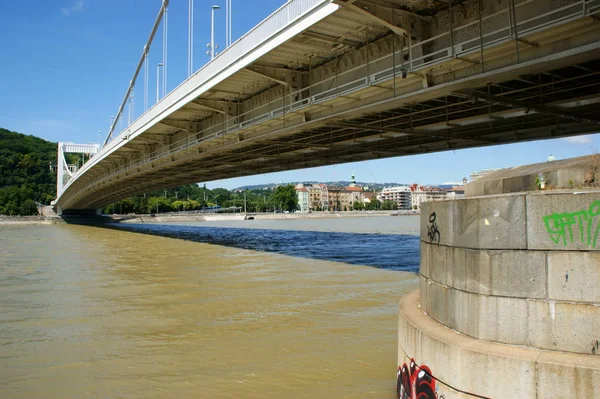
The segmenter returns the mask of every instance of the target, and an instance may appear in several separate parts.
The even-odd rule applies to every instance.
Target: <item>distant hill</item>
[[[56,173],[50,170],[50,166],[56,165],[57,144],[37,137],[14,132],[0,128],[0,214],[7,215],[28,215],[37,213],[35,202],[47,204],[56,197]]]
[[[330,181],[326,182],[308,181],[303,181],[301,182],[271,183],[265,184],[242,186],[235,189],[232,191],[254,190],[273,189],[278,186],[291,184],[294,185],[301,183],[307,186],[316,183],[323,183],[327,185],[340,186],[349,186],[351,183],[351,181]],[[371,190],[380,190],[385,187],[398,186],[404,184],[392,182],[386,183],[360,182],[355,183],[361,187],[367,187]]]

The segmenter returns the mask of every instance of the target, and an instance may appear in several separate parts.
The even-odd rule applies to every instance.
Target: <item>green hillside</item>
[[[56,165],[57,144],[33,136],[21,134],[0,128],[0,215],[28,215],[37,213],[36,202],[47,204],[56,197],[56,173],[50,170],[50,165]]]

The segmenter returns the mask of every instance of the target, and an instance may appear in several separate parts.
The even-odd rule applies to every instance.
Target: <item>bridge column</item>
[[[547,163],[522,168],[520,174],[514,168],[467,185],[467,195],[496,194],[449,201],[426,202],[421,207],[421,242],[420,289],[402,298],[400,306],[398,364],[398,389],[413,398],[472,398],[467,392],[491,398],[584,398],[600,397],[600,355],[598,321],[600,317],[600,244],[599,237],[600,192],[586,189],[551,191],[536,189],[536,178],[551,181],[554,187],[579,186],[595,161],[589,158],[580,165],[569,165],[569,160],[557,161],[553,171]]]
[[[77,171],[77,166],[68,163],[65,157],[66,152],[67,153],[87,154],[92,155],[98,153],[100,147],[96,144],[77,144],[65,142],[59,142],[57,150],[57,198],[59,198],[64,188],[68,183]],[[51,204],[56,207],[56,211],[58,215],[62,215],[62,207],[54,202]]]

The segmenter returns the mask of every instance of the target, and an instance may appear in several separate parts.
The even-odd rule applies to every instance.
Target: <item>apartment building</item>
[[[298,199],[299,211],[302,212],[309,212],[310,207],[309,206],[310,203],[309,198],[309,190],[302,184],[298,184],[296,187],[296,191]]]
[[[392,201],[396,203],[399,209],[403,209],[407,210],[412,208],[412,192],[410,186],[398,186],[394,187],[388,187],[383,189],[377,198],[382,202],[387,201]]]

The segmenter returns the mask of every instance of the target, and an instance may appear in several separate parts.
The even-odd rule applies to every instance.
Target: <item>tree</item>
[[[157,213],[169,212],[173,210],[171,203],[167,198],[161,197],[151,197],[148,201],[147,209],[147,213],[154,213],[159,212]]]
[[[394,201],[386,200],[381,204],[381,210],[397,210],[397,205]]]
[[[353,204],[353,210],[364,210],[364,206],[362,202],[358,201],[355,201]]]
[[[379,210],[381,207],[381,203],[380,201],[376,199],[373,199],[367,204],[366,209],[369,210]]]
[[[298,200],[295,188],[293,185],[287,185],[285,186],[278,186],[274,192],[271,196],[270,201],[277,208],[291,212],[298,209]]]
[[[28,215],[37,213],[36,202],[47,204],[56,197],[56,174],[52,169],[56,164],[57,144],[43,139],[10,131],[0,128],[0,214],[15,215]]]

